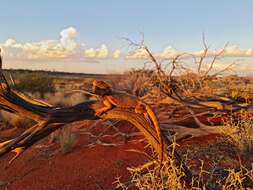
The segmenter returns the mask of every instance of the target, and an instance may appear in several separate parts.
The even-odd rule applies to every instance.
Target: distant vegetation
[[[115,77],[119,75],[120,74],[99,74],[81,73],[76,73],[64,72],[54,71],[36,70],[18,69],[4,69],[4,73],[7,77],[8,79],[10,74],[12,75],[13,79],[19,79],[20,76],[28,74],[34,73],[42,75],[46,75],[52,78],[57,79],[77,79],[84,78],[82,79],[93,78],[100,79],[104,80],[115,76]]]
[[[39,92],[42,99],[43,98],[44,100],[45,94],[45,93],[50,92],[52,92],[51,93],[55,91],[54,83],[53,82],[53,78],[49,77],[47,74],[33,73],[28,73],[30,74],[25,74],[20,77],[18,81],[15,85],[15,87],[17,90],[29,92]]]

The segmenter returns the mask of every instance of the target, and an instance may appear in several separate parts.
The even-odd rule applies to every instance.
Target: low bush
[[[232,119],[226,122],[226,127],[223,129],[222,130],[223,135],[225,135],[230,143],[234,144],[237,148],[240,156],[241,156],[245,159],[253,159],[253,118],[249,118],[245,117],[244,119],[234,120]]]

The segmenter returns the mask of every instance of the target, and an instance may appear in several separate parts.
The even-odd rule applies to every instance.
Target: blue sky
[[[253,48],[253,42],[252,38],[253,30],[253,1],[249,0],[240,1],[236,0],[214,0],[210,1],[196,0],[176,0],[178,1],[166,0],[153,1],[145,0],[130,0],[126,1],[114,0],[92,0],[88,1],[78,0],[73,1],[65,0],[45,0],[41,1],[27,0],[23,1],[15,0],[1,0],[0,21],[1,25],[0,36],[0,42],[4,44],[7,39],[14,39],[20,43],[31,43],[49,40],[56,40],[60,38],[60,32],[64,29],[71,27],[75,29],[77,34],[74,39],[77,44],[84,44],[84,50],[90,48],[99,48],[103,43],[111,51],[118,49],[125,53],[126,49],[122,48],[126,44],[120,37],[128,37],[135,40],[140,39],[140,32],[144,32],[146,44],[154,51],[163,51],[164,48],[171,46],[177,50],[190,52],[200,50],[202,46],[201,36],[204,31],[208,44],[215,48],[220,48],[227,42],[243,49],[249,49]]]

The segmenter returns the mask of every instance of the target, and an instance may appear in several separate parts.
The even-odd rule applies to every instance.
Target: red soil
[[[113,183],[117,177],[121,177],[122,182],[129,180],[129,172],[127,171],[127,167],[134,166],[145,163],[147,160],[145,156],[141,154],[127,151],[129,149],[144,150],[144,144],[140,143],[137,144],[129,142],[124,145],[116,147],[108,147],[97,145],[92,148],[85,147],[89,142],[89,137],[82,135],[79,136],[77,144],[71,153],[65,154],[59,152],[59,147],[55,145],[50,148],[38,148],[41,143],[30,148],[11,165],[5,168],[8,164],[8,162],[13,155],[7,155],[0,159],[0,189],[5,189],[6,185],[1,187],[1,183],[8,182],[8,190],[53,190],[57,189],[66,190],[81,190],[88,189],[86,190],[101,189],[100,186],[106,189],[116,187]],[[56,155],[50,157],[47,153],[52,153],[57,151]]]
[[[126,151],[129,149],[135,149],[143,151],[145,144],[129,142],[123,145],[115,147],[108,147],[97,145],[92,148],[87,148],[86,145],[90,143],[93,139],[84,135],[79,135],[76,145],[71,153],[64,154],[59,151],[59,145],[55,145],[49,148],[38,147],[44,143],[39,143],[33,146],[22,155],[11,165],[6,168],[12,155],[9,154],[0,159],[0,190],[4,189],[13,190],[53,190],[57,189],[66,190],[82,190],[109,189],[115,187],[113,183],[117,177],[121,177],[122,182],[129,180],[130,174],[127,169],[127,167],[137,166],[146,162],[147,158],[142,154]],[[214,144],[220,136],[213,134],[207,136],[195,138],[183,141],[179,144],[181,151],[188,150],[192,152],[194,159],[190,161],[197,168],[199,168],[199,159],[205,160],[208,168],[212,167],[212,158],[206,157],[206,153],[196,156],[199,147],[204,147]],[[121,131],[129,131],[129,124],[124,122],[119,123]],[[10,136],[11,134],[16,136],[18,132],[10,130],[11,131],[0,132],[0,135],[4,134],[5,138]],[[101,128],[94,127],[92,132],[97,134],[103,130],[103,127],[97,126]],[[77,130],[84,125],[83,123],[77,124],[73,124],[72,129]],[[224,154],[223,150],[216,151],[216,150],[211,150],[207,153],[214,151],[213,154]],[[110,139],[110,142],[115,142],[119,141],[119,137],[114,139]],[[114,131],[108,131],[109,135]],[[8,183],[8,185],[3,185],[3,183]]]

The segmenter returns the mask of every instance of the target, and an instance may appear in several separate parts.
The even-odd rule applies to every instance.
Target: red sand
[[[9,154],[0,159],[0,190],[4,189],[13,190],[73,190],[85,190],[108,189],[115,187],[113,183],[117,177],[121,177],[121,182],[128,181],[130,175],[126,167],[136,166],[144,163],[148,160],[144,155],[137,153],[125,151],[131,149],[144,150],[145,144],[141,143],[136,144],[131,142],[125,144],[117,147],[108,147],[97,145],[91,149],[84,146],[91,142],[91,139],[84,135],[79,135],[77,143],[72,152],[68,154],[62,154],[59,150],[59,146],[55,145],[49,148],[38,148],[38,145],[42,145],[42,143],[33,146],[22,155],[11,165],[7,168],[5,168],[12,155]],[[215,141],[217,135],[211,135],[203,137],[189,140],[187,140],[181,143],[181,147],[188,144],[198,143],[202,144],[211,143],[207,141]],[[120,125],[122,131],[122,127],[129,130],[129,124],[123,121]],[[7,186],[1,185],[4,182],[10,182]],[[54,156],[48,156],[48,154],[54,153],[58,151]],[[74,126],[79,129],[78,124],[74,124]]]
[[[13,155],[9,154],[0,159],[0,190],[7,188],[3,184],[1,188],[1,183],[6,182],[10,182],[8,186],[8,190],[71,190],[90,190],[101,189],[99,185],[105,189],[116,187],[113,184],[117,177],[121,177],[122,182],[129,180],[129,173],[126,167],[137,166],[146,162],[147,158],[142,154],[125,151],[131,149],[144,150],[145,144],[129,142],[123,145],[116,147],[108,147],[97,145],[92,148],[84,147],[91,141],[86,135],[80,135],[72,152],[65,154],[59,152],[59,146],[55,145],[49,148],[38,148],[38,145],[42,145],[42,143],[33,146],[22,155],[7,168],[5,168]],[[53,153],[58,152],[53,156],[48,156],[48,153]]]
[[[79,143],[71,153],[63,155],[61,152],[51,158],[43,160],[41,155],[37,149],[33,148],[25,153],[16,161],[6,169],[4,169],[10,156],[7,156],[1,159],[0,171],[2,171],[0,175],[0,181],[10,181],[15,180],[8,186],[8,190],[51,190],[56,189],[67,190],[72,189],[76,190],[91,189],[99,189],[99,184],[104,188],[111,188],[116,178],[121,176],[123,181],[128,179],[129,174],[126,168],[130,166],[135,166],[145,162],[146,158],[141,154],[125,151],[128,149],[143,149],[143,145],[138,145],[129,143],[125,145],[117,147],[105,147],[99,145],[93,148],[89,148],[81,147],[82,142]]]

